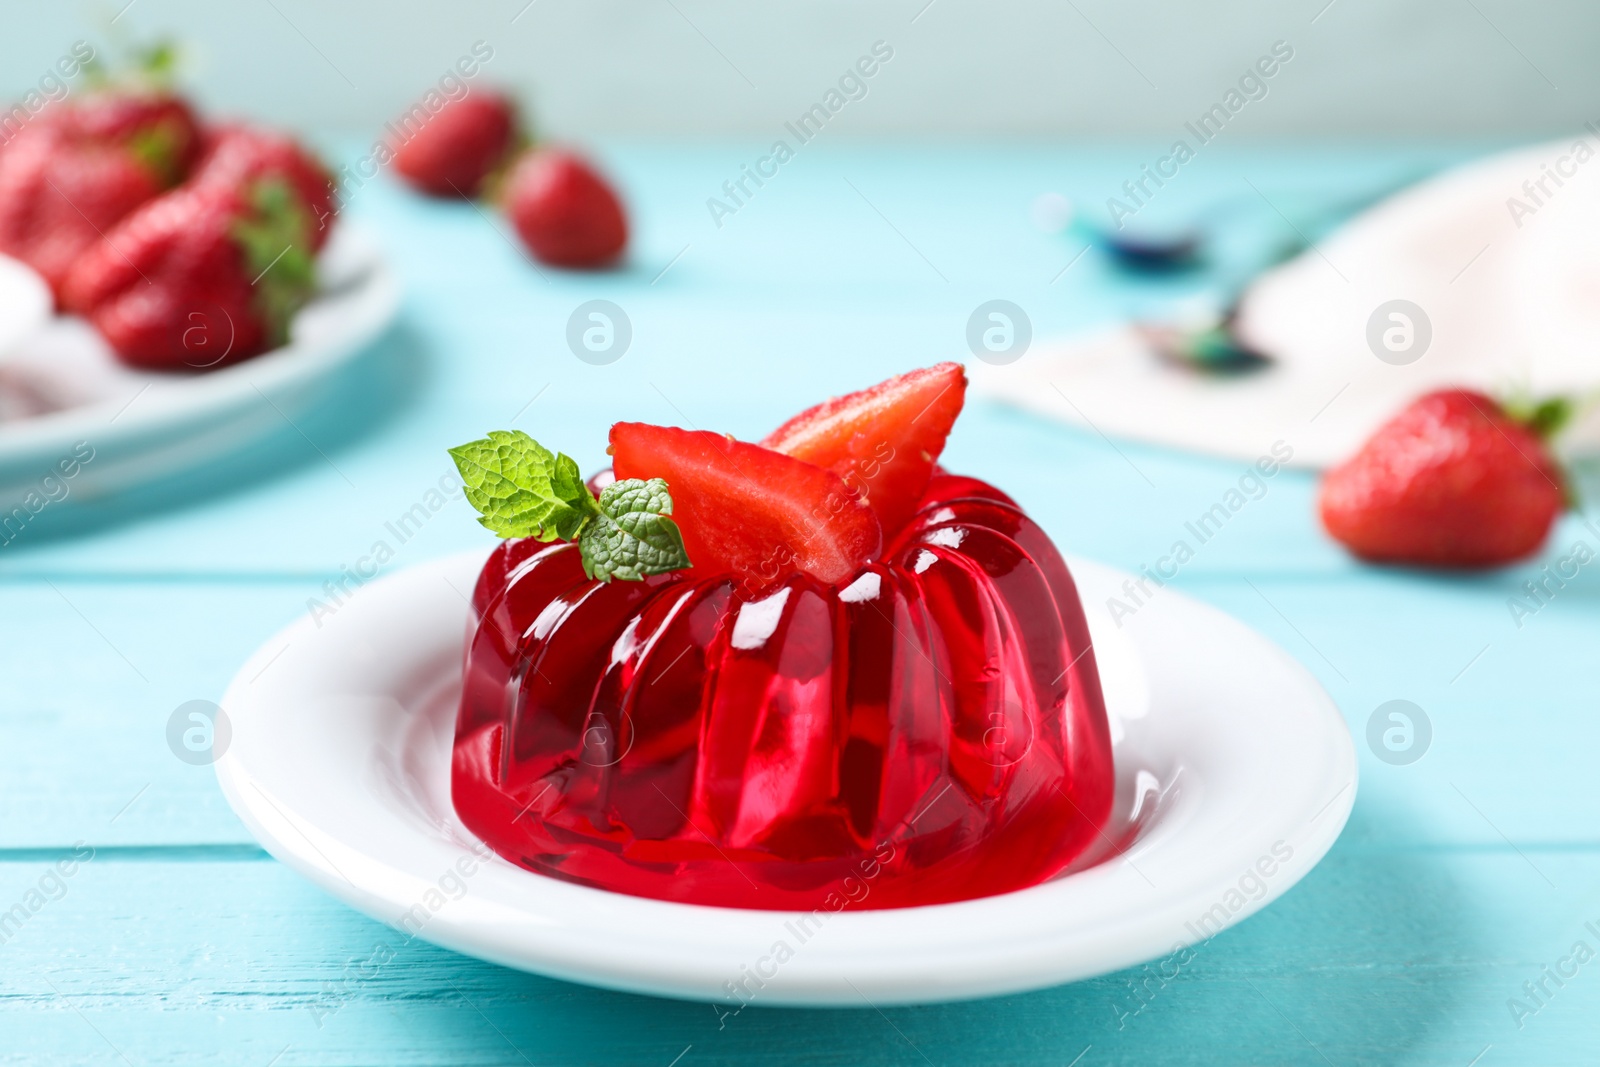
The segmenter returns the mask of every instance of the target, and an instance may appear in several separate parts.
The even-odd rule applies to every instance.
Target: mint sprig
[[[671,518],[672,502],[666,481],[630,479],[612,483],[596,498],[582,480],[576,462],[564,454],[553,454],[522,431],[491,431],[487,437],[448,450],[463,478],[466,498],[479,513],[479,523],[503,538],[532,537],[544,542],[563,540],[578,542],[585,573],[594,580],[633,580],[690,567],[679,528]]]
[[[575,539],[584,523],[599,511],[596,500],[583,483],[575,462],[569,456],[553,454],[521,431],[491,431],[487,437],[449,450],[464,481],[466,498],[480,514],[479,523],[503,538],[532,537],[544,542]]]

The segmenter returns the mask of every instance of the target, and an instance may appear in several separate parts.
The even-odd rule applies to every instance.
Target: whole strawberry
[[[164,188],[176,185],[188,175],[200,153],[204,139],[198,119],[188,103],[180,97],[166,91],[135,91],[107,89],[93,92],[64,109],[71,127],[79,137],[98,142],[120,144],[156,173]]]
[[[198,186],[236,188],[256,181],[266,176],[277,176],[288,182],[313,220],[312,250],[320,250],[331,231],[334,217],[334,179],[319,160],[290,136],[242,123],[215,126],[210,132],[205,150],[194,171],[192,183]]]
[[[481,193],[489,177],[505,163],[519,140],[516,106],[508,97],[489,90],[480,90],[446,103],[442,109],[420,120],[411,113],[390,124],[395,168],[409,184],[420,191],[438,197],[476,198]]]
[[[623,206],[607,182],[576,155],[561,149],[539,149],[525,154],[515,165],[505,186],[504,207],[516,230],[532,254],[541,261],[560,267],[591,268],[606,266],[618,258],[627,243],[628,229]]]
[[[1320,516],[1327,531],[1361,558],[1376,562],[1459,568],[1489,567],[1513,562],[1537,551],[1566,503],[1565,478],[1543,441],[1565,408],[1558,403],[1542,405],[1524,418],[1513,417],[1499,402],[1477,391],[1451,388],[1418,398],[1376,431],[1356,455],[1327,473],[1320,491]]]
[[[199,148],[200,136],[194,117],[183,100],[166,94],[102,90],[78,100],[50,106],[11,139],[0,161],[0,251],[31,264],[50,284],[59,298],[64,280],[76,259],[130,212],[185,177]]]
[[[162,187],[154,174],[120,147],[78,143],[58,128],[41,126],[24,129],[0,159],[0,251],[29,264],[48,282],[60,301],[63,281],[77,259],[128,213],[159,194]]]
[[[317,220],[293,173],[280,169],[245,169],[237,181],[223,181],[220,172],[202,176],[138,209],[79,262],[67,280],[66,295],[73,307],[80,308],[125,363],[150,369],[203,369],[239,361],[286,342],[292,317],[314,294]]]

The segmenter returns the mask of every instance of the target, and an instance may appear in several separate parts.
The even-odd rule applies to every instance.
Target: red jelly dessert
[[[884,908],[957,901],[1028,887],[1059,873],[1100,834],[1110,811],[1114,771],[1095,659],[1074,582],[1051,541],[1004,493],[978,480],[944,473],[935,464],[965,392],[961,367],[947,363],[811,409],[758,446],[707,433],[623,423],[611,431],[616,483],[596,503],[571,462],[510,433],[455,451],[473,501],[492,530],[534,532],[502,543],[483,569],[474,594],[453,760],[453,801],[464,823],[503,857],[543,874],[603,889],[695,904],[771,909]]]

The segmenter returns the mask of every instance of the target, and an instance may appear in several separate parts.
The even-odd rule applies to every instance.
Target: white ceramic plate
[[[1507,198],[1527,199],[1521,185],[1570,153],[1574,138],[1487,158],[1414,186],[1357,217],[1316,248],[1264,275],[1249,289],[1240,309],[1238,330],[1246,340],[1278,360],[1264,372],[1229,380],[1199,377],[1163,364],[1127,327],[1038,346],[1014,366],[973,366],[976,387],[1031,410],[1094,427],[1105,434],[1252,461],[1282,441],[1294,449],[1292,465],[1324,469],[1351,455],[1378,425],[1416,395],[1447,385],[1585,395],[1600,384],[1600,262],[1592,252],[1600,233],[1600,159],[1562,165],[1573,173],[1531,214],[1513,218]],[[1404,299],[1423,309],[1432,337],[1416,361],[1399,365],[1379,359],[1368,343],[1368,324],[1381,304]],[[1565,444],[1571,452],[1591,452],[1600,434],[1599,419],[1570,434]],[[1585,136],[1591,150],[1600,149],[1600,140]]]
[[[241,669],[222,700],[232,735],[215,766],[224,794],[250,830],[274,856],[366,914],[456,951],[549,976],[635,992],[740,1004],[727,985],[754,971],[763,978],[752,999],[761,1004],[861,1006],[960,999],[1049,986],[1128,967],[1213,934],[1261,908],[1306,874],[1335,841],[1352,807],[1357,773],[1352,740],[1339,712],[1311,675],[1276,646],[1223,613],[1163,590],[1118,629],[1100,606],[1126,576],[1091,563],[1072,563],[1086,602],[1112,720],[1118,787],[1112,838],[1125,847],[1040,886],[995,897],[938,906],[834,913],[801,942],[803,913],[700,907],[621,895],[554,880],[474,851],[482,847],[456,818],[449,797],[449,762],[468,602],[484,554],[473,553],[418,566],[364,587],[330,618],[297,622],[270,640]],[[794,953],[778,964],[779,941]]]
[[[123,366],[87,322],[75,316],[57,316],[8,351],[0,365],[0,511],[8,510],[85,441],[95,454],[75,477],[74,492],[90,495],[169,475],[284,427],[323,383],[364,349],[390,322],[398,306],[398,285],[374,241],[348,222],[336,230],[318,260],[322,293],[294,317],[289,345],[219,370],[177,374],[152,374]]]
[[[40,327],[48,318],[52,305],[52,299],[45,281],[26,264],[6,256],[0,255],[0,355],[4,354]]]

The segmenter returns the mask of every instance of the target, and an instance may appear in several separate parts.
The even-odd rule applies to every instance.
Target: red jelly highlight
[[[512,540],[497,547],[476,584],[453,761],[453,801],[464,823],[501,856],[539,873],[611,891],[697,904],[766,909],[886,908],[964,900],[1032,886],[1061,871],[1100,834],[1110,811],[1114,770],[1096,662],[1073,580],[1049,538],[1005,495],[978,480],[941,474],[933,478],[914,518],[877,562],[832,588],[799,573],[753,589],[726,575],[698,580],[692,568],[635,582],[585,580],[576,545]]]

